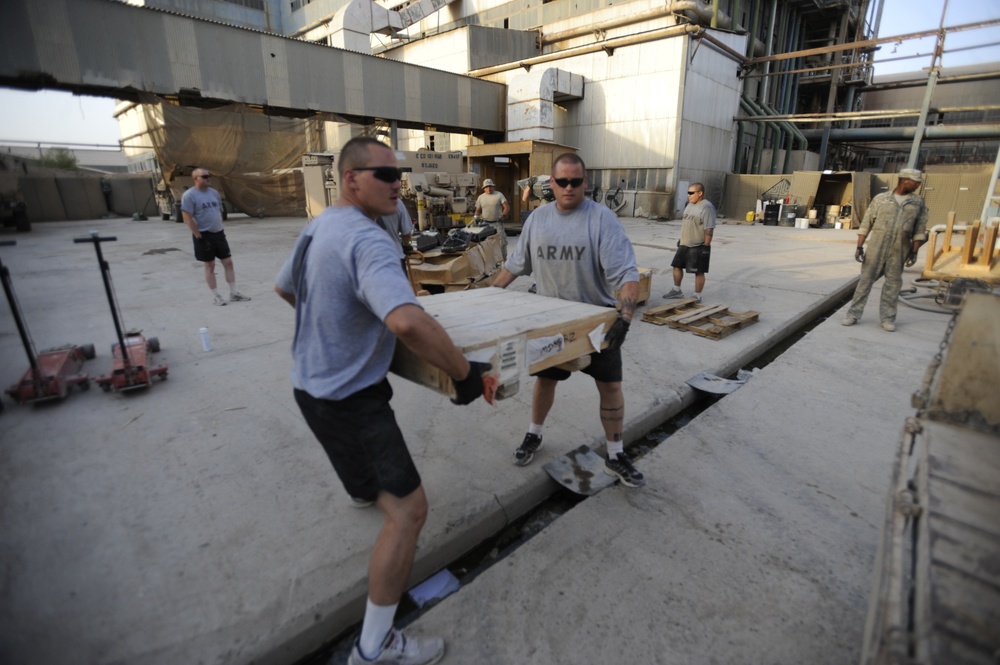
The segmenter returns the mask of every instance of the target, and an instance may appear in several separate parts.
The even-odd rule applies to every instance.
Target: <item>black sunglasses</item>
[[[702,192],[696,191],[689,191],[688,190],[687,195],[690,196],[697,194]]]
[[[554,182],[561,188],[565,188],[571,184],[575,189],[579,187],[584,183],[584,178],[578,178],[553,178]]]
[[[379,180],[390,184],[401,180],[401,176],[403,172],[401,168],[388,166],[378,166],[376,167],[358,167],[349,169],[353,171],[372,171],[374,177]]]
[[[213,177],[210,175],[198,175],[200,176],[196,176],[196,178],[206,179],[210,179]]]

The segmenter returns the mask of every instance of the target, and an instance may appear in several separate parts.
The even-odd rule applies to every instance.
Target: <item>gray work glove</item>
[[[911,251],[905,261],[905,267],[911,267],[916,264],[917,258],[917,251]]]
[[[855,260],[860,263],[863,263],[865,255],[863,247],[857,247],[855,254]]]
[[[452,403],[458,405],[467,405],[474,401],[484,394],[483,373],[488,372],[493,366],[489,363],[470,361],[470,369],[468,374],[463,380],[453,380],[457,397],[451,399]]]
[[[618,349],[623,345],[625,338],[631,324],[620,316],[611,327],[605,337],[608,345],[603,351],[614,351]]]

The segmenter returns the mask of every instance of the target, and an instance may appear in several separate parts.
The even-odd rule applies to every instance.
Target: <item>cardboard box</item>
[[[478,283],[498,272],[503,263],[501,240],[499,235],[494,235],[479,243],[471,244],[467,250],[456,254],[446,253],[436,250],[424,253],[424,263],[417,265],[411,265],[410,270],[413,280],[420,285],[444,286],[448,290],[467,288]]]

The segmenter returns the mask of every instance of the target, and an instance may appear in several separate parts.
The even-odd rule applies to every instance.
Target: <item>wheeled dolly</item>
[[[29,367],[18,382],[6,389],[5,393],[21,404],[40,401],[62,399],[68,395],[70,388],[75,386],[85,390],[89,387],[89,376],[81,370],[85,360],[95,358],[94,346],[90,344],[79,346],[69,345],[36,353],[35,349],[14,291],[8,270],[0,261],[0,279],[29,362]],[[12,240],[2,240],[0,245],[11,246],[17,243]]]
[[[117,241],[115,236],[100,238],[97,231],[91,231],[89,237],[73,239],[75,243],[90,243],[94,245],[113,319],[117,336],[117,343],[112,345],[113,366],[110,374],[98,376],[95,380],[105,392],[113,391],[123,391],[151,387],[154,375],[166,380],[168,373],[167,365],[149,365],[149,353],[159,352],[160,347],[158,339],[154,337],[147,339],[137,329],[123,334],[122,318],[119,311],[110,278],[110,269],[108,263],[103,259],[100,242]]]

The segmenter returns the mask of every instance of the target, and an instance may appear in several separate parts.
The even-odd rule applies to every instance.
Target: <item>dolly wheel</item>
[[[147,349],[151,352],[160,352],[160,345],[157,337],[152,337],[147,340]]]
[[[80,389],[84,391],[89,390],[90,386],[90,382],[88,378],[78,384],[80,388]]]
[[[95,348],[93,344],[85,344],[80,347],[82,351],[83,355],[85,359],[92,359],[96,357],[96,353]]]

